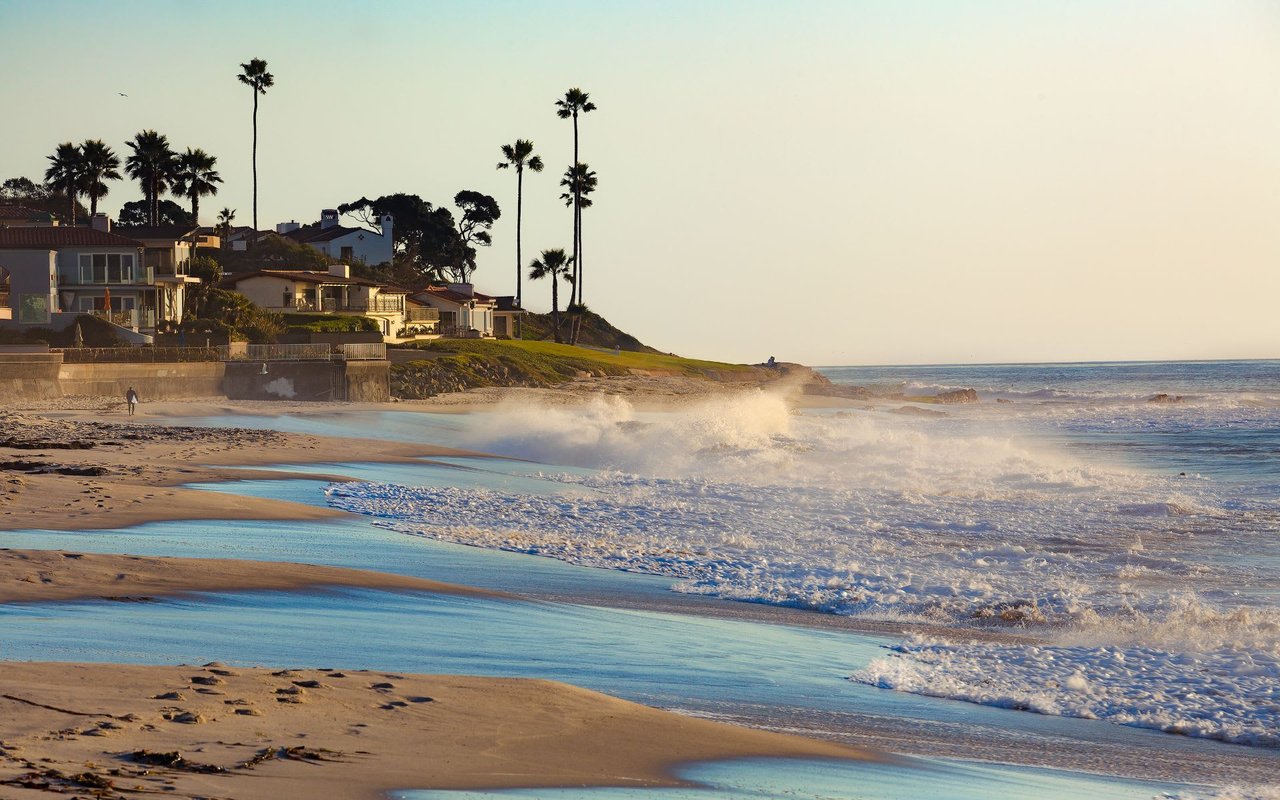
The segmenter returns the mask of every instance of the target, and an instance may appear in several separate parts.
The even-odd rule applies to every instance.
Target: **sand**
[[[597,785],[624,786],[680,785],[671,767],[684,762],[754,756],[869,759],[868,752],[840,745],[681,716],[558,683],[540,680],[410,675],[337,669],[249,669],[212,664],[198,667],[4,663],[0,667],[0,796],[42,798],[52,789],[82,796],[132,797],[157,792],[169,797],[302,798],[375,798],[395,789]]]
[[[338,586],[393,590],[421,591],[476,596],[500,596],[493,592],[402,575],[327,566],[228,559],[170,558],[0,548],[0,603],[37,602],[93,598],[134,601],[147,599],[151,596],[201,592],[252,590],[293,590],[325,586]]]
[[[327,480],[344,480],[344,476],[319,468],[312,475],[256,470],[228,469],[230,465],[319,464],[354,461],[416,462],[431,456],[478,455],[449,448],[367,439],[350,439],[256,430],[183,427],[122,419],[90,420],[0,411],[0,530],[31,529],[77,530],[114,528],[164,520],[228,519],[245,520],[319,520],[343,515],[333,510],[282,501],[236,497],[182,488],[180,484],[271,477],[315,477]]]

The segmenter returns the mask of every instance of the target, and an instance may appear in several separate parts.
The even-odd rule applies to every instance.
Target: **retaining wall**
[[[123,398],[128,388],[132,386],[144,402],[172,399],[215,397],[222,396],[225,365],[221,362],[184,362],[180,363],[120,363],[62,364],[57,375],[62,396],[113,396]]]
[[[53,399],[62,396],[59,378],[62,357],[60,353],[37,352],[9,352],[0,354],[0,401]]]
[[[222,391],[230,399],[239,400],[349,401],[364,402],[385,402],[390,400],[388,361],[319,362],[298,362],[276,361],[267,363],[267,371],[263,373],[263,362],[227,362]]]

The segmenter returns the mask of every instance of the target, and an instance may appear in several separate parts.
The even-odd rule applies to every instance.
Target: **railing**
[[[440,313],[438,309],[434,308],[415,308],[411,307],[406,310],[406,322],[428,322],[433,321],[438,322],[440,318]]]
[[[123,286],[150,285],[154,283],[155,269],[149,266],[132,268],[128,279],[98,281],[94,280],[84,280],[78,270],[74,268],[68,272],[60,272],[58,278],[59,285],[68,286]]]
[[[222,360],[217,347],[164,347],[142,346],[137,347],[81,348],[51,348],[50,352],[63,354],[63,363],[114,363],[187,362],[209,362]]]
[[[99,309],[83,312],[88,315],[103,319],[116,325],[129,328],[154,328],[156,316],[154,308],[143,308],[139,309],[128,309],[121,311],[108,311],[104,309]]]
[[[320,361],[343,360],[386,360],[386,347],[384,343],[327,344],[256,344],[235,343],[216,347],[220,361]]]
[[[386,360],[386,343],[378,343],[352,343],[339,345],[341,357],[348,361],[355,360]]]
[[[376,298],[366,301],[351,301],[345,302],[327,298],[319,301],[308,301],[300,298],[292,305],[276,307],[271,310],[287,312],[320,313],[345,312],[370,313],[402,313],[406,309],[402,297],[394,298]]]
[[[460,338],[464,339],[471,338],[482,338],[482,333],[478,330],[460,326],[452,325],[448,325],[439,327],[439,332],[443,337],[450,338]]]

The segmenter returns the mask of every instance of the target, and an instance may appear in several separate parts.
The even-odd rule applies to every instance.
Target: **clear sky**
[[[505,210],[474,279],[482,292],[514,292],[514,174],[495,170],[501,144],[531,138],[549,169],[526,179],[525,255],[571,242],[571,215],[559,201],[558,177],[572,159],[571,125],[555,116],[553,101],[571,86],[586,89],[600,109],[582,119],[582,156],[600,176],[594,207],[583,214],[587,304],[648,343],[683,354],[757,362],[769,356],[815,364],[1280,357],[1280,4],[1258,0],[1031,0],[584,1],[474,0],[467,2],[80,2],[0,0],[0,175],[38,178],[57,142],[102,137],[120,153],[134,132],[155,127],[180,148],[199,146],[216,155],[226,184],[201,206],[206,225],[224,204],[250,220],[250,91],[236,81],[240,61],[264,57],[277,81],[260,108],[260,225],[316,220],[322,207],[403,190],[441,205],[464,187],[495,195]],[[119,181],[104,204],[112,214],[139,191]],[[549,308],[549,286],[526,283],[526,305]]]

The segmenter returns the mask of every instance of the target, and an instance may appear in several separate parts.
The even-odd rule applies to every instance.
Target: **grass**
[[[415,349],[448,354],[469,362],[474,359],[491,360],[550,381],[574,376],[578,372],[596,372],[608,375],[624,375],[635,369],[668,374],[707,377],[715,373],[752,371],[750,366],[684,358],[672,355],[629,351],[614,352],[545,341],[513,340],[434,340],[413,345]]]

